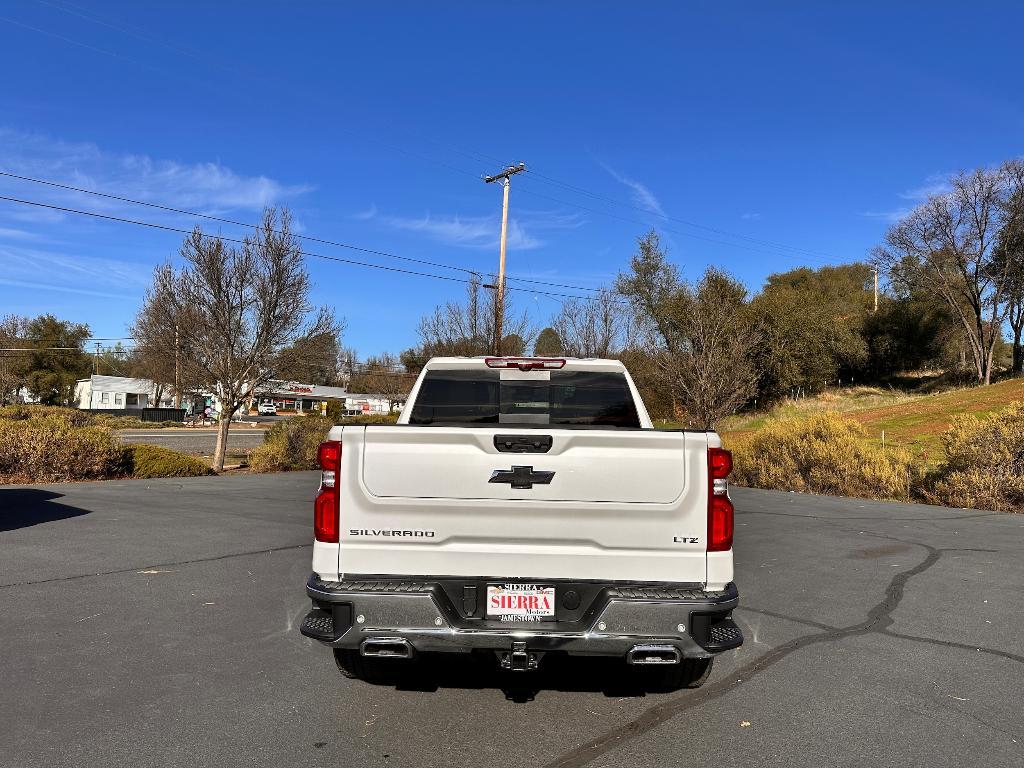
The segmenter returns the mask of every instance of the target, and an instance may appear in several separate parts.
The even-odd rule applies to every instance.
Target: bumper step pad
[[[334,622],[332,614],[319,610],[312,610],[307,614],[302,623],[300,629],[301,634],[316,639],[333,639],[335,635],[334,630]]]
[[[732,619],[726,619],[710,626],[708,642],[704,646],[709,652],[718,652],[732,649],[741,646],[743,642],[743,635],[741,630]]]

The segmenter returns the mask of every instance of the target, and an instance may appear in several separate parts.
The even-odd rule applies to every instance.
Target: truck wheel
[[[668,667],[649,667],[641,669],[647,677],[645,681],[649,689],[659,692],[672,692],[683,688],[694,689],[701,687],[707,680],[711,674],[714,658],[707,659],[683,659],[681,663]]]
[[[413,669],[414,661],[401,659],[386,659],[368,658],[361,655],[359,650],[341,649],[334,649],[334,656],[337,667],[343,676],[350,679],[356,679],[373,684],[382,685],[394,685],[401,681],[403,675],[408,675]]]

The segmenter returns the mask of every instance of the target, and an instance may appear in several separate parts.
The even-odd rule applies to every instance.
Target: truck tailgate
[[[340,573],[565,578],[703,583],[706,577],[707,495],[706,478],[707,434],[614,429],[518,428],[496,425],[487,427],[403,426],[345,427],[342,438]],[[503,452],[494,444],[497,438],[551,438],[547,452]]]
[[[515,499],[531,504],[553,501],[579,501],[670,504],[680,498],[685,489],[684,462],[685,433],[675,432],[596,430],[533,430],[395,427],[366,430],[363,446],[363,481],[368,492],[377,497],[472,499]],[[535,483],[530,489],[514,489],[510,482],[489,482],[494,471],[510,470],[514,466],[530,466],[539,471],[554,472],[549,483]],[[495,437],[551,438],[551,448],[545,453],[502,453],[495,445]]]

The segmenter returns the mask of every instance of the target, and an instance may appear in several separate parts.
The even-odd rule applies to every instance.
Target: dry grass
[[[868,498],[909,500],[913,489],[922,475],[907,452],[899,449],[884,450],[865,441],[864,427],[848,416],[834,413],[817,413],[804,418],[774,421],[752,435],[731,443],[735,461],[733,477],[738,484],[752,487]]]
[[[884,431],[885,445],[907,449],[926,466],[935,467],[942,457],[942,435],[960,415],[987,416],[1002,410],[1015,401],[1024,399],[1024,379],[1013,379],[982,387],[965,387],[925,394],[872,387],[859,387],[831,390],[814,397],[785,402],[766,412],[737,415],[726,420],[719,429],[726,444],[748,437],[777,421],[799,420],[823,413],[839,413],[848,415],[865,427],[864,439],[867,443],[881,445]]]

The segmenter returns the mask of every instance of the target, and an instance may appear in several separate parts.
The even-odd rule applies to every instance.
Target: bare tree
[[[675,267],[669,263],[656,233],[652,231],[640,239],[638,252],[631,259],[631,272],[620,275],[616,282],[617,290],[632,303],[641,340],[655,372],[654,378],[682,408],[684,418],[689,424],[702,428],[714,427],[721,419],[734,412],[755,395],[759,375],[754,362],[760,335],[750,316],[746,301],[746,289],[732,277],[711,267],[695,287],[681,280]]]
[[[26,384],[30,358],[28,353],[19,350],[29,350],[33,345],[24,340],[27,335],[28,318],[10,314],[0,318],[0,405],[6,405],[17,401],[18,392]]]
[[[962,172],[950,180],[951,190],[947,193],[933,196],[890,229],[884,245],[874,249],[874,259],[879,267],[887,270],[897,268],[908,269],[938,297],[944,301],[961,323],[965,332],[978,381],[987,385],[991,380],[994,353],[1009,308],[1007,301],[1014,277],[1013,260],[996,261],[993,257],[998,233],[1021,216],[1024,182],[1024,162],[1016,160],[995,169],[979,169],[969,173]]]
[[[488,296],[481,295],[482,286],[479,276],[473,276],[468,283],[465,303],[451,301],[436,307],[433,313],[422,318],[418,328],[421,351],[427,358],[442,355],[463,356],[486,355],[492,351],[492,339],[498,305],[494,291],[490,291]],[[503,305],[504,316],[502,324],[504,334],[503,347],[514,347],[529,348],[536,334],[526,313],[516,315],[510,298],[506,295]],[[505,345],[504,340],[508,340],[511,344]]]
[[[291,214],[268,209],[255,233],[238,246],[230,246],[218,237],[205,235],[198,226],[184,241],[180,254],[187,264],[177,271],[170,264],[157,268],[132,332],[142,346],[173,356],[177,331],[181,365],[187,379],[214,390],[222,406],[213,464],[217,472],[223,469],[230,422],[239,407],[274,375],[273,360],[281,349],[293,343],[297,337],[325,332],[333,324],[332,314],[323,308],[308,325],[310,282],[297,239],[291,231]]]
[[[750,318],[746,302],[746,288],[734,278],[714,268],[708,268],[695,288],[684,289],[677,307],[677,325],[682,337],[683,353],[656,358],[671,381],[675,382],[691,424],[703,428],[713,427],[748,402],[756,394],[759,377],[754,355],[763,337]]]
[[[993,253],[993,271],[999,274],[1006,274],[1006,286],[1007,320],[1013,335],[1012,348],[1012,373],[1019,376],[1024,370],[1024,346],[1021,339],[1024,334],[1024,200],[1010,200],[1010,216],[998,235],[997,243]],[[1017,190],[1017,194],[1024,194],[1024,190]]]
[[[570,299],[564,302],[562,310],[552,321],[552,327],[560,340],[563,352],[566,356],[608,358],[627,345],[629,333],[629,302],[611,290],[602,289],[591,299]]]
[[[370,358],[360,366],[361,370],[352,380],[351,391],[380,396],[388,402],[389,413],[397,403],[404,402],[417,375],[404,371],[399,358],[391,353],[385,353],[379,356]]]

